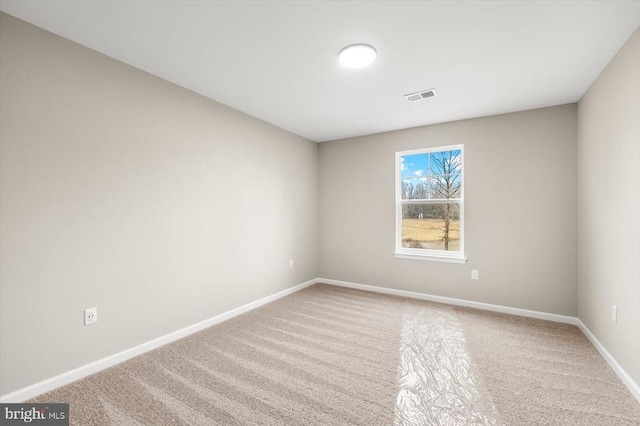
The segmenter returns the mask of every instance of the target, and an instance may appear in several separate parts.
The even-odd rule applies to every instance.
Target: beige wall
[[[561,106],[430,126],[324,143],[319,147],[319,249],[321,277],[566,315],[576,316],[576,104]],[[394,204],[394,152],[404,150],[464,143],[465,171],[465,244],[468,263],[463,265],[394,258],[395,209]],[[479,269],[480,280],[476,281],[470,279],[470,269]]]
[[[640,384],[640,29],[636,31],[581,99],[578,105],[578,280],[579,317],[636,382]],[[612,305],[618,305],[618,322],[614,323],[611,317]]]
[[[0,337],[1,394],[5,394],[213,316],[316,277],[317,144],[284,131],[37,28],[2,13],[0,25],[1,235]],[[82,326],[83,309],[98,306],[98,324]],[[295,259],[295,269],[289,270],[289,258]]]

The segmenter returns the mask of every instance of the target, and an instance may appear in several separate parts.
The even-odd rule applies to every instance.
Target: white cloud
[[[421,170],[416,170],[414,173],[414,175],[419,176],[423,176],[426,174]]]

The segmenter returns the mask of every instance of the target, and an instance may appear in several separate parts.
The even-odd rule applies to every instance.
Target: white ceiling
[[[55,1],[2,1],[0,7],[3,11],[186,88],[312,140],[321,141],[573,102],[577,101],[640,23],[640,1],[341,1]],[[346,44],[367,43],[376,47],[379,59],[366,69],[345,69],[338,64],[337,54]],[[439,97],[410,104],[403,98],[405,94],[435,87]]]

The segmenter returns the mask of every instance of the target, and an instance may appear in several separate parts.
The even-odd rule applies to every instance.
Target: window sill
[[[468,258],[455,256],[443,256],[431,254],[425,254],[401,253],[395,252],[394,255],[397,258],[402,259],[406,259],[428,261],[432,261],[448,263],[465,264]]]

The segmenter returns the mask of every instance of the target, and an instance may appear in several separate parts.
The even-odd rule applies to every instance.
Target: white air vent
[[[429,98],[435,97],[438,95],[437,94],[435,89],[429,89],[429,90],[413,93],[405,95],[403,96],[410,102],[414,102]]]

